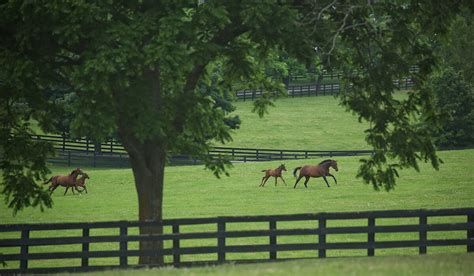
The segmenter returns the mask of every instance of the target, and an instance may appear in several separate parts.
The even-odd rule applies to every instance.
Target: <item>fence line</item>
[[[400,210],[280,215],[171,219],[158,222],[117,221],[113,222],[26,224],[0,225],[0,232],[4,238],[0,239],[0,247],[3,253],[0,257],[0,261],[8,262],[9,268],[1,269],[0,273],[35,273],[73,271],[89,271],[116,268],[135,268],[140,266],[130,262],[129,258],[139,256],[165,256],[165,265],[172,265],[176,267],[207,264],[258,262],[289,259],[281,255],[288,251],[298,254],[297,258],[323,258],[336,250],[359,250],[369,256],[374,256],[379,249],[408,248],[418,248],[418,254],[426,254],[431,247],[462,246],[464,251],[474,252],[474,207],[461,209],[415,210]],[[165,241],[165,248],[159,251],[134,249],[139,241]],[[154,227],[164,227],[164,234],[154,235],[138,235],[138,227]],[[69,259],[66,267],[59,262],[54,266],[42,264],[30,265],[37,260],[50,260],[53,259]],[[117,258],[115,263],[104,261],[102,266],[90,265],[90,261],[103,258]],[[415,233],[418,238],[413,240],[413,235],[401,238],[400,233]],[[118,246],[110,250],[110,243],[114,243]],[[55,245],[55,250],[47,249],[48,245]],[[182,256],[187,256],[188,261],[182,261]],[[91,244],[96,250],[90,250]],[[249,258],[246,254],[252,254]]]
[[[291,97],[316,96],[334,95],[339,93],[341,89],[341,86],[339,82],[335,82],[333,83],[325,84],[321,84],[311,83],[313,84],[290,85],[286,87],[288,96]],[[246,89],[235,92],[237,99],[245,101],[248,100],[254,100],[260,97],[263,93],[262,89],[254,90],[256,89]],[[401,80],[396,80],[393,82],[395,86],[402,90],[406,90],[411,88],[415,85],[413,79],[409,78],[405,78]]]
[[[60,165],[76,165],[98,167],[108,166],[129,167],[128,154],[119,142],[111,140],[100,144],[91,142],[89,139],[80,139],[74,140],[70,139],[65,135],[61,136],[57,135],[33,135],[32,139],[51,142],[58,152],[56,156],[49,158],[49,162]],[[297,159],[312,159],[322,157],[349,156],[358,156],[371,154],[372,150],[302,150],[247,148],[219,147],[215,147],[208,151],[208,156],[215,158],[225,158],[234,162],[244,162],[267,161]],[[196,164],[201,161],[186,154],[172,154],[169,161],[173,164]]]

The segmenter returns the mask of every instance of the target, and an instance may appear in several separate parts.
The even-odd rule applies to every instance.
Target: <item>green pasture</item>
[[[372,187],[355,178],[361,157],[338,157],[339,172],[333,172],[339,182],[336,186],[329,177],[330,188],[326,187],[322,179],[311,179],[308,184],[309,188],[305,189],[301,181],[294,190],[295,179],[292,175],[292,168],[306,164],[315,164],[321,160],[290,160],[284,161],[289,170],[283,174],[288,186],[279,181],[277,187],[271,178],[263,188],[258,187],[263,176],[262,169],[275,168],[282,162],[277,161],[271,162],[236,163],[230,171],[230,177],[215,178],[212,173],[201,166],[186,166],[166,167],[165,177],[164,218],[227,216],[232,215],[258,215],[372,210],[401,209],[470,207],[474,206],[474,173],[472,169],[472,160],[474,160],[474,150],[438,152],[444,163],[438,172],[422,162],[420,173],[410,169],[401,171],[395,191],[374,191]],[[137,220],[137,198],[131,169],[115,169],[81,168],[91,176],[87,183],[89,194],[73,195],[70,191],[63,197],[64,188],[60,187],[53,193],[54,207],[43,212],[37,209],[26,209],[13,216],[11,211],[4,204],[0,205],[0,222],[8,223],[61,222],[119,220]],[[53,174],[66,174],[72,169],[64,167],[52,167]]]
[[[201,268],[188,268],[178,269],[168,268],[132,271],[135,275],[155,275],[158,273],[161,275],[178,275],[182,276],[193,275],[223,275],[234,276],[246,275],[250,276],[257,275],[280,275],[284,276],[289,275],[392,275],[396,276],[403,275],[472,275],[474,268],[474,254],[438,254],[440,255],[417,256],[395,256],[360,258],[337,258],[310,260],[303,260],[273,263],[269,263],[245,265],[231,265],[213,266]],[[99,273],[102,275],[128,275],[131,271],[126,270],[124,271],[112,271],[105,273]]]
[[[274,107],[269,107],[269,113],[262,118],[251,111],[253,107],[252,102],[244,102],[240,101],[235,103],[236,109],[234,113],[240,117],[242,121],[241,127],[233,133],[233,141],[225,145],[231,147],[267,148],[278,149],[328,150],[356,150],[369,148],[364,138],[364,130],[368,128],[368,124],[358,122],[357,116],[345,111],[345,108],[340,105],[338,99],[332,96],[318,96],[312,97],[281,98],[277,100]],[[399,92],[396,97],[404,97],[405,92]]]
[[[281,162],[243,163],[235,164],[228,177],[217,179],[201,166],[167,167],[165,179],[164,218],[210,217],[217,216],[279,214],[398,209],[441,208],[472,207],[474,190],[473,184],[474,176],[471,166],[474,155],[474,150],[439,152],[445,163],[438,172],[423,164],[420,173],[410,170],[402,171],[396,190],[390,192],[378,191],[354,178],[358,168],[358,157],[337,158],[340,172],[334,173],[339,182],[335,186],[330,179],[331,187],[327,188],[322,179],[311,179],[308,190],[301,185],[293,190],[294,179],[289,171],[284,174],[287,186],[280,182],[275,186],[273,180],[269,180],[264,188],[257,187],[263,174],[260,170],[276,167]],[[4,205],[1,206],[0,219],[3,223],[32,223],[125,220],[137,220],[137,200],[131,169],[102,169],[82,168],[92,177],[88,183],[89,194],[63,196],[64,188],[59,188],[53,193],[54,207],[43,212],[35,209],[26,209],[13,217]],[[365,241],[368,236],[359,234],[328,236],[327,242]],[[376,256],[389,255],[418,255],[418,248],[404,249],[376,250]],[[241,223],[227,226],[228,230],[249,229],[268,229],[268,223]],[[366,256],[366,250],[334,250],[327,253],[328,257],[347,256]],[[419,233],[402,233],[404,234],[377,235],[376,240],[417,239]],[[30,252],[80,250],[80,245],[72,246],[37,247],[30,248]],[[278,243],[297,243],[314,242],[315,236],[302,236],[300,237],[278,237]],[[32,261],[31,266],[58,265],[79,265],[81,260],[62,260],[61,262],[51,261]],[[268,243],[268,238],[251,238],[243,239],[235,238],[226,240],[228,245],[255,243]],[[466,251],[465,246],[454,247],[428,248],[428,253],[461,253]],[[316,257],[317,252],[278,252],[278,258]],[[181,246],[214,246],[218,241],[212,239],[183,241]],[[462,231],[455,231],[451,233],[430,233],[427,238],[464,238],[466,233]],[[256,258],[268,258],[268,253],[256,253],[228,254],[227,259]],[[310,222],[293,223],[285,222],[278,224],[278,228],[300,228],[315,227]],[[215,225],[202,225],[194,227],[182,227],[181,231],[187,232],[215,230]],[[320,160],[292,160],[284,162],[290,170],[297,166],[318,162]],[[366,221],[328,221],[328,227],[347,225],[365,225]],[[183,261],[216,259],[213,254],[207,255],[186,255],[182,257]],[[382,224],[417,223],[416,219],[397,220],[387,219],[376,222]],[[91,250],[118,249],[118,244],[108,243],[91,246]],[[118,258],[113,259],[91,259],[91,264],[118,264]],[[69,168],[53,167],[53,174],[66,174]],[[107,230],[101,229],[92,231],[90,235],[105,235]],[[54,235],[43,231],[34,237],[43,237]],[[453,218],[449,222],[464,222],[466,218]],[[80,231],[67,231],[66,235],[80,235]],[[136,248],[137,244],[129,242],[129,248]],[[1,249],[6,253],[16,252],[9,249]],[[11,234],[2,234],[3,238],[11,238]],[[129,263],[134,263],[137,259],[129,258]],[[136,229],[131,229],[128,233],[136,233]],[[167,227],[164,232],[171,232]],[[164,246],[171,246],[170,242]]]
[[[293,189],[295,180],[292,175],[293,168],[307,164],[314,164],[323,160],[290,160],[284,161],[288,170],[283,176],[288,186],[279,181],[277,187],[271,178],[263,188],[258,187],[263,175],[262,170],[276,167],[282,162],[235,163],[228,177],[217,179],[202,166],[187,166],[167,167],[165,173],[165,192],[163,208],[165,219],[177,218],[308,213],[403,209],[474,207],[474,173],[472,169],[474,150],[438,152],[444,163],[437,172],[427,164],[422,164],[420,173],[410,169],[401,171],[396,188],[392,192],[376,191],[356,177],[360,157],[337,157],[339,172],[333,172],[339,182],[336,186],[330,178],[331,188],[326,187],[322,179],[311,179],[306,190],[301,182]],[[234,132],[234,141],[227,146],[241,147],[322,150],[367,149],[363,131],[368,125],[358,122],[357,117],[344,111],[334,97],[308,97],[278,100],[275,107],[262,120],[251,111],[251,102],[238,102],[236,113],[243,119],[242,127]],[[88,194],[63,196],[64,188],[60,187],[53,193],[54,207],[43,212],[37,209],[25,209],[14,216],[4,203],[0,201],[0,224],[19,223],[82,222],[121,220],[136,220],[138,216],[136,193],[131,169],[82,168],[92,178],[87,181]],[[324,260],[297,263],[291,262],[253,266],[229,266],[197,270],[197,273],[240,273],[271,273],[275,271],[298,272],[312,272],[331,273],[332,269],[349,269],[345,263],[360,267],[355,273],[364,273],[360,260],[375,268],[374,272],[384,273],[383,267],[393,259],[378,258],[367,258]],[[472,259],[472,255],[462,254],[467,248],[461,247],[428,248],[428,254],[439,253],[460,253],[446,257],[449,262],[445,265],[435,257],[423,257],[420,266],[406,273],[416,273],[433,262],[450,269],[459,257],[462,264]],[[328,236],[327,242],[366,241],[367,235],[354,234]],[[376,250],[376,256],[389,255],[418,255],[418,248],[406,249]],[[377,234],[376,240],[418,239],[418,232],[388,235]],[[30,266],[62,265],[79,265],[81,260],[63,260],[59,261],[31,261]],[[72,246],[32,247],[29,252],[80,250],[80,245]],[[249,238],[244,240],[236,238],[226,240],[228,245],[255,243],[268,243],[268,238]],[[328,257],[355,256],[367,255],[365,250],[340,251],[327,252]],[[278,258],[316,257],[316,252],[278,252]],[[278,237],[278,243],[295,243],[314,242],[314,237]],[[428,239],[445,238],[465,238],[466,232],[455,231],[447,234],[429,233]],[[254,224],[227,225],[228,230],[247,229],[268,229],[268,224]],[[227,254],[227,259],[254,258],[266,258],[268,253]],[[216,246],[216,240],[182,241],[182,246]],[[315,227],[312,223],[303,222],[293,223],[278,223],[278,228]],[[366,221],[328,221],[328,227],[347,225],[365,225]],[[183,232],[215,230],[215,224],[195,227],[182,227]],[[215,259],[214,255],[189,255],[181,257],[183,261]],[[376,222],[382,224],[418,223],[416,219],[395,220],[385,219]],[[394,269],[411,266],[411,258],[394,259]],[[118,259],[99,259],[90,260],[91,265],[101,264],[118,264]],[[91,245],[91,250],[118,249],[118,244]],[[52,167],[52,174],[68,174],[72,168]],[[92,230],[91,235],[107,235],[106,229]],[[0,249],[1,254],[15,253],[19,249]],[[79,236],[81,231],[64,231],[64,235]],[[13,234],[0,233],[0,239],[18,237]],[[44,231],[34,237],[46,237],[55,235]],[[450,218],[449,222],[464,222],[466,218]],[[129,249],[137,248],[137,243],[129,243]],[[129,263],[137,262],[135,258],[129,258]],[[137,229],[130,229],[129,233],[136,233]]]

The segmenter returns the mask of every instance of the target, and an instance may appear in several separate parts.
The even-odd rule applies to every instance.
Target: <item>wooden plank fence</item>
[[[308,84],[294,84],[287,86],[287,95],[290,97],[317,96],[334,95],[339,93],[341,89],[341,85],[339,83],[337,79],[335,82],[319,84],[319,85],[314,83]],[[252,101],[258,98],[263,94],[263,90],[259,89],[258,90],[252,89],[244,89],[236,92],[236,98],[243,101],[252,100]],[[395,80],[393,84],[401,90],[408,90],[414,86],[414,81],[410,78],[405,78],[401,80]]]
[[[288,253],[293,254],[291,258],[326,258],[334,251],[341,252],[337,256],[352,256],[343,252],[358,250],[368,256],[376,256],[379,249],[416,248],[419,255],[431,252],[429,248],[457,247],[466,252],[474,252],[474,208],[457,209],[372,211],[284,215],[170,219],[159,222],[134,222],[126,221],[79,223],[24,224],[0,225],[0,262],[6,262],[8,266],[0,269],[0,274],[22,273],[71,272],[124,268],[138,268],[136,256],[165,256],[165,264],[177,267],[199,265],[221,264],[226,262],[241,263],[287,260]],[[159,251],[137,249],[139,241],[164,241],[164,249]],[[162,226],[166,229],[162,235],[138,235],[138,227]],[[355,235],[360,238],[355,240],[350,235]],[[410,237],[399,235],[411,233]]]
[[[51,142],[58,152],[56,156],[49,158],[49,162],[54,164],[71,166],[114,167],[129,167],[128,155],[123,147],[119,142],[111,140],[101,143],[99,148],[96,144],[87,139],[70,139],[65,135],[61,136],[57,135],[34,135],[32,139]],[[276,149],[241,148],[225,147],[214,147],[207,154],[213,158],[226,158],[235,162],[244,162],[267,161],[297,159],[311,159],[323,157],[350,156],[358,156],[371,154],[372,150],[298,150]],[[185,164],[197,164],[201,161],[184,154],[171,154],[170,163],[178,165]]]

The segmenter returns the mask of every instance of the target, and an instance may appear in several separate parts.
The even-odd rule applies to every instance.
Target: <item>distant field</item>
[[[319,96],[315,97],[299,97],[278,99],[275,103],[275,107],[269,107],[269,113],[260,119],[257,114],[251,112],[253,107],[252,102],[235,102],[236,109],[235,114],[239,115],[242,121],[241,127],[232,134],[234,141],[225,146],[238,147],[285,149],[326,150],[353,150],[369,148],[364,138],[364,130],[368,128],[368,124],[358,122],[357,116],[345,111],[344,107],[340,106],[338,100],[332,96]],[[403,97],[403,91],[398,97]]]

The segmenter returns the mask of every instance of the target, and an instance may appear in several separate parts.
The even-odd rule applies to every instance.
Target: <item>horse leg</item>
[[[278,177],[275,176],[275,186],[277,186],[277,181]]]
[[[77,192],[82,194],[82,193],[84,190],[85,186],[80,186],[84,188],[83,189],[82,191],[77,188],[81,185],[77,185],[77,184],[74,186]]]
[[[328,187],[330,187],[330,186],[326,178],[326,176],[322,176]]]
[[[296,181],[295,185],[294,186],[295,189],[298,183],[301,179],[303,176],[300,175]]]
[[[260,184],[259,187],[263,187],[265,178],[267,176],[264,176],[264,178],[263,176]]]
[[[263,188],[264,186],[268,180],[270,176],[265,176],[264,179],[262,186]]]
[[[86,195],[88,193],[85,185],[83,187],[84,191],[85,189]]]
[[[310,178],[309,176],[306,176],[306,181],[305,179],[304,185],[307,189],[308,188],[307,185],[308,182]]]
[[[67,186],[65,191],[64,196],[65,196],[69,188],[69,186]]]
[[[287,186],[287,184],[281,175],[280,177],[286,186]]]
[[[52,194],[54,190],[59,186],[57,185],[51,185],[48,190],[50,190],[50,196]]]
[[[335,177],[333,176],[335,175],[329,174],[327,175],[330,176],[335,180],[335,184],[337,184],[337,181]]]

